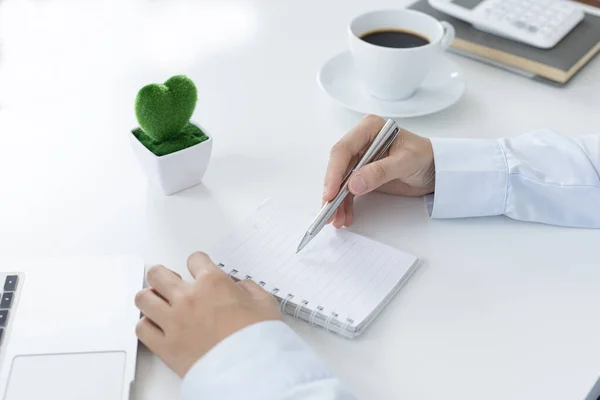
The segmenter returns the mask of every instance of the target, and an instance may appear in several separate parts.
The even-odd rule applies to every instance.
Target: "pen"
[[[399,134],[399,128],[394,120],[388,119],[383,127],[372,142],[363,156],[347,174],[342,182],[340,189],[336,197],[331,201],[326,203],[308,228],[297,249],[296,254],[300,252],[320,231],[335,212],[349,193],[349,181],[352,174],[359,169],[368,164],[381,158]]]

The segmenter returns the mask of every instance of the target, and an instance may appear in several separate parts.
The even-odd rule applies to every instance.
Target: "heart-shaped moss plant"
[[[184,149],[204,141],[208,138],[199,128],[189,123],[195,108],[197,99],[197,90],[195,85],[189,77],[182,75],[176,75],[167,80],[164,84],[150,84],[144,87],[138,92],[135,102],[135,112],[140,128],[133,132],[140,142],[156,155],[160,156]]]
[[[179,134],[189,121],[194,111],[197,99],[197,91],[192,79],[182,75],[170,77],[164,84],[151,84],[144,87],[138,92],[135,104],[135,110],[137,119],[144,132],[156,141],[160,141],[171,138]]]

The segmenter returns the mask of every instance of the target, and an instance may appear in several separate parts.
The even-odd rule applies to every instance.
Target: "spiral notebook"
[[[252,279],[279,300],[282,312],[345,337],[354,338],[363,332],[409,278],[418,265],[417,257],[349,231],[326,226],[310,244],[297,255],[295,249],[313,218],[284,208],[278,201],[268,199],[248,218],[219,244],[211,256],[235,280]]]

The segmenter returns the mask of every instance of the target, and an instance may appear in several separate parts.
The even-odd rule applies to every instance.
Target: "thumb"
[[[354,173],[349,182],[349,189],[351,193],[357,196],[366,194],[376,189],[386,183],[397,178],[394,174],[394,161],[390,156],[364,166]]]

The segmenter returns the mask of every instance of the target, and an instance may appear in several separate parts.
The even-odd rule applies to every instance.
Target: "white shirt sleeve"
[[[325,365],[319,360],[310,347],[301,340],[290,327],[280,321],[268,321],[249,326],[235,333],[218,344],[212,349],[192,367],[183,380],[181,391],[182,400],[301,400],[309,399],[320,400],[357,400],[354,396],[342,388],[339,381]]]
[[[590,228],[600,228],[600,135],[591,135],[579,137],[567,137],[548,130],[542,130],[515,137],[499,139],[467,139],[431,138],[436,172],[435,193],[426,198],[431,218],[451,218],[505,215],[516,220],[536,222],[564,226]]]

